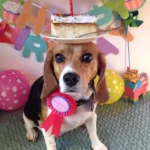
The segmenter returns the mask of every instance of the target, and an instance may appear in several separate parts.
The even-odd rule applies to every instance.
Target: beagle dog
[[[61,127],[61,135],[80,126],[84,124],[87,129],[93,150],[107,150],[107,148],[99,139],[96,132],[96,124],[97,116],[95,112],[96,107],[98,102],[102,103],[106,102],[109,98],[109,93],[107,89],[105,78],[105,72],[106,64],[104,56],[98,49],[94,43],[90,42],[89,43],[79,44],[65,44],[57,43],[48,51],[44,66],[44,75],[35,81],[31,88],[27,103],[24,108],[23,117],[25,125],[27,132],[26,136],[28,140],[36,141],[38,135],[34,128],[36,127],[40,129],[40,126],[50,113],[45,101],[47,96],[56,90],[60,89],[60,92],[68,94],[73,97],[77,104],[77,108],[75,113],[71,116],[64,117],[63,123]],[[51,128],[46,132],[42,129],[42,133],[43,133],[47,150],[56,150],[56,144],[54,135],[51,135]],[[99,74],[100,78],[95,89],[94,85],[94,78]]]

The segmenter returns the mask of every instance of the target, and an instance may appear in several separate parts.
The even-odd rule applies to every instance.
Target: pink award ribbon
[[[70,96],[66,94],[64,94],[58,91],[56,91],[46,98],[46,103],[49,109],[53,110],[52,111],[48,117],[46,119],[41,126],[41,128],[44,128],[46,132],[47,132],[50,127],[52,126],[52,133],[50,134],[54,134],[57,138],[59,136],[61,127],[63,120],[63,119],[65,116],[69,116],[73,114],[75,112],[76,108],[76,101]]]

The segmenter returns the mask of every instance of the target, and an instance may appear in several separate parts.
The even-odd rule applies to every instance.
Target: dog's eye
[[[82,61],[87,63],[91,61],[92,59],[92,54],[91,53],[87,53],[82,56]]]
[[[55,55],[56,62],[59,63],[63,63],[65,61],[65,57],[61,54],[59,53]]]

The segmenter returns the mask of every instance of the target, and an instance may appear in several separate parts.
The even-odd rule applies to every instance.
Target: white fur
[[[48,150],[56,150],[56,144],[55,140],[54,135],[51,135],[51,127],[46,133],[42,128],[43,137],[44,135],[45,142],[47,149]]]
[[[74,129],[83,124],[85,124],[90,138],[93,150],[107,150],[107,147],[102,143],[101,142],[98,138],[96,131],[96,125],[97,115],[96,115],[95,111],[97,104],[95,104],[94,111],[94,112],[90,111],[90,108],[88,104],[86,105],[82,105],[79,107],[77,107],[76,113],[71,116],[65,117],[61,128],[61,133],[59,134],[63,134]],[[26,118],[24,114],[23,113],[23,117],[26,125],[27,133],[27,139],[32,141],[36,141],[37,135],[36,131],[33,128],[36,126],[33,121],[30,120]],[[47,149],[48,150],[56,150],[56,144],[55,140],[54,135],[51,135],[51,128],[47,131],[49,132],[45,132],[43,128],[42,131],[45,141]],[[51,109],[50,111],[49,109],[47,114],[48,116],[51,112]]]
[[[33,142],[37,140],[38,135],[35,129],[33,128],[36,127],[35,123],[31,120],[28,119],[24,114],[23,112],[23,118],[25,123],[25,127],[27,131],[27,132],[26,136],[27,140],[32,141],[33,141]]]
[[[85,123],[86,127],[88,131],[92,146],[93,150],[107,150],[107,147],[102,143],[100,141],[97,135],[96,126],[97,117],[96,113],[93,113],[92,116],[87,119]]]
[[[62,72],[60,76],[59,82],[60,90],[60,91],[64,93],[66,91],[67,87],[65,83],[64,82],[63,78],[65,74],[71,72],[71,73],[75,73],[75,72],[71,66],[69,65],[65,67]]]
[[[60,76],[59,82],[60,90],[63,94],[64,93],[71,95],[74,99],[78,100],[79,99],[88,99],[92,93],[93,91],[90,89],[86,90],[88,89],[86,88],[83,81],[82,80],[78,80],[80,81],[72,88],[74,89],[75,87],[76,91],[74,94],[74,92],[70,93],[72,92],[67,93],[67,89],[69,88],[69,89],[71,88],[67,86],[64,82],[63,77],[66,73],[71,73],[69,72],[73,73],[77,73],[76,72],[72,67],[71,65],[67,65],[62,72]]]

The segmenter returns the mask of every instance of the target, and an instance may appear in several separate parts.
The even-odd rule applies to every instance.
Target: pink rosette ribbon
[[[46,132],[47,132],[50,127],[52,126],[52,133],[50,134],[54,134],[57,138],[59,136],[61,127],[63,120],[64,117],[66,116],[70,116],[75,112],[76,108],[76,102],[70,95],[64,94],[58,91],[57,91],[53,93],[46,98],[46,103],[49,109],[53,110],[52,111],[48,117],[46,119],[41,126],[41,128],[44,128]]]

